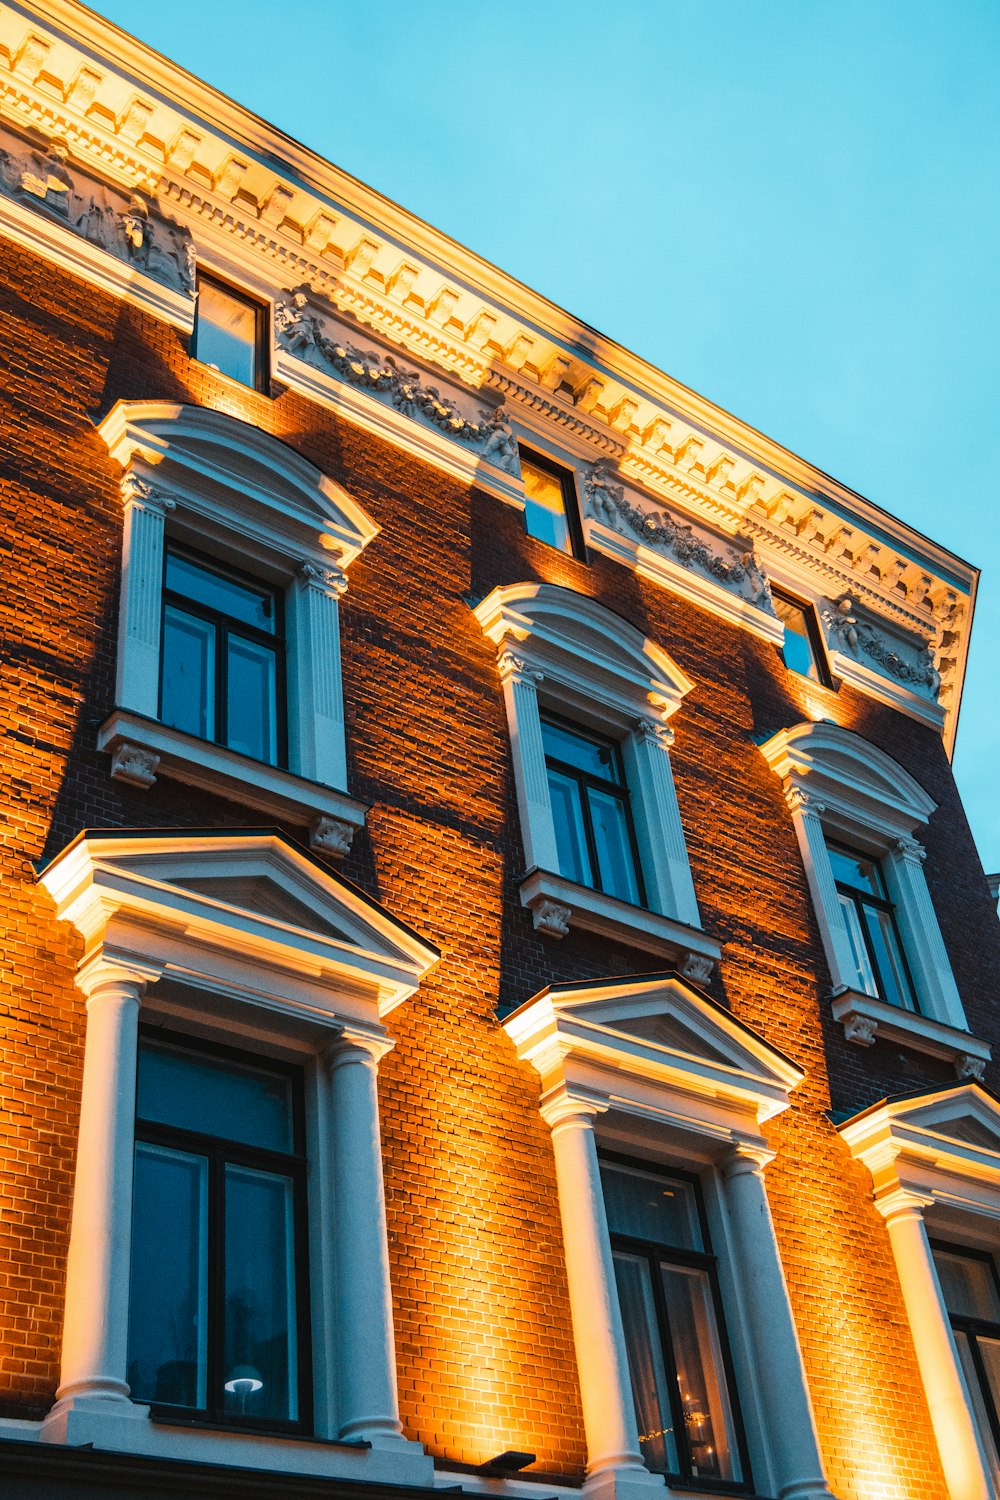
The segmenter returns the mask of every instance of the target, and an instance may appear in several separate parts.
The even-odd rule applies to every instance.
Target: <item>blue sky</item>
[[[955,769],[986,868],[1000,871],[998,648],[1000,640],[1000,540],[993,458],[1000,384],[1000,6],[996,0],[527,0],[287,1],[171,0],[169,5],[104,0],[93,8],[431,223],[983,569]]]

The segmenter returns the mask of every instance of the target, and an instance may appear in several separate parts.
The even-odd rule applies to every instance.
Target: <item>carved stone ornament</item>
[[[785,798],[787,806],[792,814],[799,813],[821,817],[826,810],[826,804],[818,800],[815,795],[795,783],[790,783],[785,792]]]
[[[303,583],[326,593],[339,597],[347,590],[348,580],[346,572],[336,565],[325,567],[319,566],[307,561],[301,564],[297,573]]]
[[[664,509],[644,509],[628,498],[623,485],[615,481],[605,462],[598,461],[585,470],[584,485],[587,513],[600,524],[617,533],[633,537],[647,547],[668,556],[686,568],[701,570],[716,581],[735,591],[756,607],[773,616],[775,612],[768,581],[758,562],[750,540],[744,540],[745,551],[730,550],[728,557],[700,537],[690,525],[675,518]]]
[[[959,1053],[955,1055],[954,1064],[956,1074],[959,1079],[968,1078],[981,1083],[984,1078],[986,1063],[983,1058],[965,1053]]]
[[[122,475],[119,485],[124,504],[136,504],[144,509],[163,514],[176,508],[176,501],[170,496],[139,475],[130,470]]]
[[[923,845],[913,838],[904,836],[897,839],[894,846],[896,850],[903,858],[907,858],[922,865],[926,860],[927,852]]]
[[[933,699],[937,700],[941,686],[941,675],[937,669],[933,647],[928,641],[915,647],[915,660],[909,661],[889,644],[880,631],[856,613],[857,605],[849,595],[822,608],[821,618],[829,636],[837,648],[859,659],[864,655],[891,676],[909,686],[923,690]]]
[[[678,972],[692,983],[698,986],[705,986],[710,982],[715,966],[714,960],[701,954],[688,953],[678,966]]]
[[[549,936],[561,939],[569,934],[570,928],[571,909],[551,900],[541,900],[533,909],[533,919],[535,929]]]
[[[522,658],[512,651],[505,649],[498,654],[497,662],[501,680],[513,679],[527,681],[537,685],[544,680],[544,673],[532,667]]]
[[[669,750],[673,745],[675,738],[674,731],[669,725],[657,720],[643,718],[635,721],[634,732],[637,739],[653,743],[663,750]]]
[[[59,139],[38,147],[6,130],[0,133],[0,193],[57,221],[77,235],[175,291],[194,297],[196,256],[189,230],[165,216],[137,193],[129,195],[69,167],[69,150]]]
[[[129,742],[123,742],[115,748],[112,758],[111,772],[112,778],[136,789],[147,790],[155,783],[160,760],[159,755]]]
[[[310,846],[315,850],[332,855],[343,856],[350,852],[355,831],[354,827],[343,821],[327,816],[319,816],[314,820],[310,832]]]
[[[340,339],[311,304],[304,290],[286,293],[275,309],[274,324],[277,341],[287,353],[379,398],[410,418],[423,422],[477,451],[480,457],[508,473],[519,474],[518,448],[503,406],[478,409],[478,421],[470,418],[449,394],[443,393],[420,373],[404,369],[393,356]]]
[[[846,1017],[844,1024],[845,1037],[848,1041],[860,1046],[869,1047],[873,1045],[877,1037],[878,1023],[873,1017],[857,1014],[851,1014]]]

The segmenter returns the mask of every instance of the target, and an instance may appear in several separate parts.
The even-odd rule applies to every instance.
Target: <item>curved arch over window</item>
[[[833,1014],[844,1026],[848,1040],[869,1047],[881,1035],[952,1061],[961,1075],[981,1076],[990,1049],[970,1035],[923,871],[925,850],[914,834],[926,824],[937,805],[913,777],[888,754],[859,735],[832,724],[804,722],[776,734],[760,748],[770,767],[781,779],[796,830],[833,983]]]
[[[163,402],[118,402],[97,429],[123,471],[124,528],[122,593],[115,711],[100,730],[99,745],[112,755],[112,776],[141,789],[165,774],[249,803],[271,817],[309,824],[313,846],[343,853],[364,816],[364,808],[346,796],[346,765],[337,601],[347,586],[347,568],[377,534],[379,527],[343,489],[285,443],[256,427],[214,410]],[[183,696],[167,670],[185,652]]]
[[[591,598],[557,586],[525,582],[495,589],[474,611],[485,634],[496,646],[508,717],[526,868],[520,889],[522,903],[532,910],[537,930],[561,938],[574,926],[585,927],[686,965],[689,976],[705,983],[720,948],[702,933],[669,760],[670,719],[694,684],[665,651],[618,615]]]

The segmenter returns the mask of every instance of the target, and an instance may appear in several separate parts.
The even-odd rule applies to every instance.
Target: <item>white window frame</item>
[[[772,771],[780,777],[793,822],[833,984],[832,1012],[850,1042],[869,1047],[880,1036],[952,1062],[959,1076],[981,1077],[991,1052],[988,1044],[971,1036],[923,871],[925,850],[914,834],[927,824],[937,805],[911,775],[889,755],[859,735],[824,721],[800,723],[771,737],[760,749]],[[920,1009],[918,1014],[860,992],[856,987],[856,969],[827,845],[828,837],[879,861]]]
[[[99,730],[98,747],[112,756],[111,776],[142,791],[162,774],[232,798],[275,819],[308,825],[311,846],[336,855],[346,852],[366,813],[365,805],[348,795],[338,601],[347,587],[347,568],[380,529],[346,492],[281,441],[237,418],[209,409],[157,402],[118,402],[97,428],[123,471],[124,530],[115,709]],[[167,540],[176,540],[252,574],[283,593],[286,617],[288,768],[273,766],[159,723],[163,565]]]
[[[552,1133],[569,1294],[588,1451],[587,1495],[604,1500],[644,1500],[653,1485],[663,1494],[663,1478],[646,1470],[641,1455],[598,1158],[598,1144],[660,1165],[698,1171],[701,1175],[757,1493],[795,1495],[798,1500],[829,1500],[801,1355],[764,1184],[764,1169],[773,1156],[762,1134],[763,1123],[788,1107],[790,1093],[805,1077],[799,1068],[676,973],[549,986],[502,1022],[520,1060],[532,1063],[541,1080],[541,1112]]]
[[[44,1440],[215,1462],[418,1483],[431,1483],[432,1465],[420,1446],[404,1440],[399,1417],[376,1081],[379,1060],[393,1045],[384,1018],[411,996],[439,956],[435,949],[281,835],[253,830],[210,834],[170,831],[82,834],[49,864],[39,879],[55,903],[56,917],[75,926],[87,944],[76,982],[87,998],[87,1026],[77,1163],[68,1261],[61,1375],[56,1404],[41,1426]],[[227,1434],[158,1424],[128,1395],[127,1366],[136,1073],[139,1016],[198,1037],[223,1041],[301,1064],[306,1081],[309,1233],[308,1237],[315,1432],[322,1445],[252,1433]]]
[[[891,1099],[863,1112],[838,1127],[853,1157],[863,1163],[871,1174],[876,1208],[885,1220],[946,1481],[950,1500],[997,1500],[930,1245],[930,1235],[1000,1255],[1000,1101],[973,1079],[920,1094]]]
[[[519,899],[532,911],[535,928],[550,937],[563,938],[572,927],[587,929],[682,964],[690,978],[704,984],[722,950],[702,931],[669,758],[673,736],[668,722],[694,684],[668,654],[616,614],[589,597],[550,584],[519,584],[495,589],[473,611],[483,631],[496,647],[508,722],[525,864]],[[541,729],[541,711],[547,709],[621,744],[648,907],[635,906],[561,876]]]

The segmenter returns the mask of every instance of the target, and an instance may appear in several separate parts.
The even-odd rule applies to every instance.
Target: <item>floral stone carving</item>
[[[936,666],[932,646],[925,641],[915,648],[915,660],[909,661],[892,647],[875,627],[856,613],[857,607],[853,599],[848,596],[822,609],[821,618],[829,636],[837,648],[848,652],[857,659],[866,656],[890,675],[909,686],[924,690],[936,700],[941,686],[941,677]]]
[[[170,288],[193,298],[195,287],[195,251],[188,229],[164,217],[138,193],[127,195],[69,168],[69,149],[59,140],[37,147],[7,132],[0,133],[0,193],[61,223],[71,231]]]
[[[644,509],[629,499],[622,484],[615,482],[606,464],[597,461],[585,472],[584,485],[588,514],[610,530],[633,537],[647,547],[669,556],[684,567],[698,568],[723,585],[738,591],[751,603],[768,614],[775,614],[768,581],[759,564],[748,539],[745,552],[730,551],[728,558],[697,535],[693,527],[675,518],[664,509]]]
[[[479,409],[477,421],[469,418],[449,395],[426,383],[423,375],[404,368],[391,355],[359,347],[328,332],[324,319],[311,307],[306,293],[297,290],[276,306],[274,322],[278,344],[290,354],[379,397],[405,415],[430,424],[453,439],[474,448],[483,459],[508,472],[519,473],[518,449],[503,406]]]

